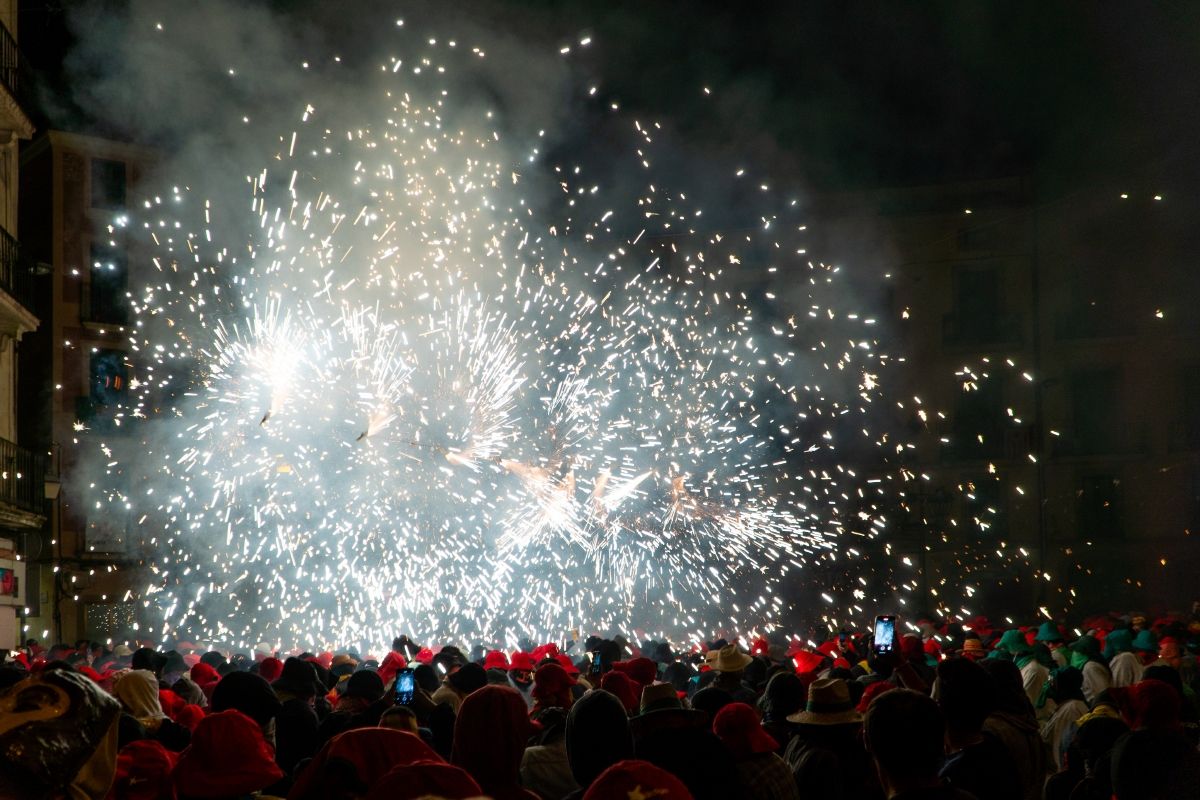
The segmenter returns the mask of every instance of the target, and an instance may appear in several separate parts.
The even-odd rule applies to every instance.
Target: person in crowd
[[[1116,741],[1129,730],[1127,725],[1118,718],[1100,715],[1092,717],[1080,725],[1064,755],[1061,770],[1048,778],[1044,790],[1045,800],[1112,800],[1111,760],[1110,754]]]
[[[901,689],[886,692],[873,700],[864,719],[863,730],[864,745],[872,761],[885,797],[889,800],[978,800],[974,796],[946,782],[938,773],[944,759],[945,722],[937,704],[927,696],[911,690]]]
[[[574,703],[566,719],[564,741],[572,777],[581,789],[568,795],[569,800],[577,800],[603,771],[616,763],[633,757],[634,747],[625,706],[612,694],[601,689],[590,691]]]
[[[974,795],[981,800],[1010,800],[1024,796],[1016,765],[1002,741],[984,729],[984,723],[995,707],[997,686],[980,664],[963,659],[942,661],[937,668],[937,704],[945,720],[946,759],[939,773],[950,784]],[[890,695],[876,699],[876,705]]]
[[[486,671],[478,664],[470,662],[452,672],[443,682],[442,686],[433,694],[432,699],[434,703],[445,703],[457,714],[464,699],[470,694],[488,684]]]
[[[600,688],[616,696],[622,703],[628,715],[632,716],[637,713],[639,702],[638,692],[635,682],[624,673],[616,670],[612,670],[604,674],[600,681]]]
[[[182,751],[189,743],[191,736],[188,730],[169,719],[161,705],[159,684],[153,673],[147,670],[132,670],[119,678],[113,687],[113,694],[120,702],[125,712],[139,724],[145,736],[160,743],[169,750],[176,752]]]
[[[406,706],[395,705],[386,709],[380,716],[379,727],[386,728],[419,735],[420,731],[416,714],[412,709]]]
[[[241,712],[231,709],[207,715],[199,725],[188,747],[181,753],[172,773],[172,780],[178,800],[234,800],[264,789],[280,780],[284,774],[275,762],[273,750],[264,738],[259,724]]]
[[[801,797],[819,796],[837,800],[855,800],[878,797],[878,790],[870,779],[866,755],[860,743],[862,717],[852,702],[847,682],[837,677],[816,680],[808,689],[807,701],[801,709],[786,718],[792,726],[793,737],[783,756],[792,773]],[[876,682],[881,686],[891,686],[885,682]]]
[[[474,778],[485,794],[496,800],[539,800],[536,795],[520,786],[520,769],[526,743],[534,731],[524,700],[519,692],[509,687],[486,685],[464,697],[455,726],[451,763],[462,768]]]
[[[1054,703],[1054,712],[1047,721],[1042,724],[1040,729],[1041,737],[1049,749],[1053,765],[1057,771],[1063,769],[1067,747],[1066,730],[1090,710],[1083,696],[1082,687],[1083,676],[1081,671],[1072,667],[1057,669],[1050,680],[1049,699]]]
[[[753,705],[757,699],[754,691],[743,682],[746,669],[754,661],[752,657],[740,651],[735,643],[719,648],[716,658],[711,661],[712,670],[718,674],[711,685],[728,693],[734,701]]]
[[[522,785],[545,800],[559,800],[581,789],[573,778],[566,750],[565,735],[568,712],[564,708],[551,706],[533,715],[533,721],[541,726],[541,731],[534,736],[525,750],[521,762],[520,773]]]
[[[1049,620],[1041,624],[1035,637],[1035,645],[1040,644],[1048,649],[1053,660],[1055,669],[1069,666],[1069,652],[1064,646],[1064,640],[1062,632],[1058,625]]]
[[[374,783],[366,796],[366,800],[416,800],[423,798],[435,797],[444,800],[464,800],[481,797],[482,791],[478,784],[463,770],[453,765],[431,761],[419,761],[394,767],[385,775]]]
[[[282,706],[276,717],[276,762],[287,777],[291,776],[299,761],[312,757],[316,752],[320,742],[318,735],[319,721],[313,706],[314,699],[324,693],[324,685],[318,682],[316,670],[310,662],[291,656],[281,666],[279,676],[271,686]],[[273,787],[276,793],[285,793],[291,782],[285,777],[285,785]]]
[[[549,708],[559,708],[568,711],[575,700],[571,691],[576,682],[556,660],[544,663],[535,671],[533,687],[531,693],[535,701],[530,715],[535,716]]]
[[[1200,754],[1183,733],[1180,715],[1182,701],[1177,691],[1165,682],[1152,679],[1135,684],[1131,693],[1129,708],[1130,731],[1117,740],[1112,749],[1112,795],[1119,800],[1163,800],[1196,796],[1200,781]]]
[[[768,681],[763,694],[757,703],[762,715],[762,727],[780,744],[777,753],[782,756],[786,750],[795,732],[788,718],[805,707],[806,693],[802,681],[791,671],[775,673]]]
[[[1018,671],[1016,663],[1001,659],[979,662],[992,681],[995,690],[993,706],[984,723],[984,731],[1000,741],[1008,753],[1016,769],[1025,800],[1039,800],[1046,777],[1049,771],[1047,749],[1041,734],[1033,706],[1027,696],[1022,673]]]
[[[534,702],[532,694],[533,673],[536,667],[532,654],[522,651],[516,651],[510,659],[508,675],[510,685],[520,693],[525,701],[528,709],[532,709]]]
[[[383,682],[374,670],[364,668],[357,671],[346,681],[344,690],[339,697],[333,711],[318,726],[318,740],[322,743],[328,742],[336,735],[352,729],[377,726],[382,712],[392,704],[390,698],[386,696]]]
[[[713,731],[733,756],[740,780],[742,796],[750,800],[799,800],[800,795],[791,771],[786,764],[776,753],[780,744],[763,729],[759,716],[753,707],[744,703],[734,702],[721,709],[713,720]]]
[[[1111,686],[1122,688],[1134,685],[1140,680],[1144,665],[1132,648],[1133,634],[1129,629],[1119,628],[1108,633],[1104,645],[1104,655],[1107,659],[1111,677]]]
[[[1110,671],[1104,662],[1098,640],[1089,634],[1084,634],[1071,645],[1070,665],[1081,670],[1083,676],[1082,689],[1085,700],[1090,704],[1094,704],[1097,698],[1113,684]]]

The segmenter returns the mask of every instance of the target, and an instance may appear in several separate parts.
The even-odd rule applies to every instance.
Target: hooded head
[[[519,785],[519,769],[527,741],[536,728],[529,720],[525,701],[520,693],[509,687],[487,685],[468,695],[463,701],[455,724],[451,761],[474,777],[486,794],[502,794]]]
[[[282,705],[268,683],[259,675],[239,671],[231,673],[222,678],[213,691],[210,704],[213,711],[218,712],[230,710],[237,710],[248,716],[264,728],[282,709]]]
[[[482,795],[483,791],[471,776],[459,767],[431,760],[426,760],[394,768],[372,786],[366,800],[413,800],[429,796],[452,800],[464,800]]]
[[[660,800],[692,800],[693,796],[684,783],[674,775],[648,762],[636,760],[624,760],[613,765],[603,772],[583,796],[584,800],[607,800],[611,798],[656,798]]]
[[[470,694],[488,684],[486,671],[479,665],[475,663],[467,663],[448,677],[447,680],[454,689],[464,696]]]
[[[534,713],[545,708],[555,707],[569,709],[574,701],[571,690],[575,682],[563,667],[556,661],[544,664],[535,672],[533,688],[531,692],[535,700]]]
[[[153,673],[148,670],[134,670],[122,676],[113,688],[113,693],[128,713],[150,730],[156,730],[167,716],[162,707],[157,679]]]
[[[640,690],[635,682],[622,672],[614,670],[604,674],[600,681],[600,687],[618,698],[629,714],[637,713],[639,700],[638,694]]]
[[[617,697],[607,691],[594,690],[585,694],[573,704],[567,718],[565,738],[568,759],[572,775],[581,788],[589,786],[601,772],[619,760],[633,758],[633,743],[625,707]]]
[[[173,781],[180,798],[225,798],[243,795],[263,789],[281,779],[284,774],[275,763],[273,750],[265,741],[260,727],[253,719],[234,709],[208,715],[200,722],[192,736],[190,745],[181,754],[173,774]]]

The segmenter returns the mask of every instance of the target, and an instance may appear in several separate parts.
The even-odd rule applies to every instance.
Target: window
[[[1120,452],[1120,433],[1129,424],[1120,418],[1118,404],[1120,388],[1119,373],[1115,368],[1100,368],[1075,373],[1071,379],[1071,401],[1073,424],[1073,435],[1072,446],[1075,453],[1081,455]]]
[[[951,450],[953,458],[961,460],[1000,459],[1004,453],[1004,441],[1007,419],[1004,403],[1003,380],[998,376],[994,375],[978,384],[978,388],[960,393],[957,397],[952,419],[952,431]]]
[[[1078,499],[1077,519],[1078,535],[1086,541],[1092,541],[1119,538],[1122,534],[1120,479],[1110,475],[1089,475],[1082,478]]]
[[[127,388],[127,369],[124,352],[115,350],[98,350],[91,355],[90,368],[91,387],[90,392],[90,399],[95,406],[112,406],[120,402]]]
[[[952,313],[945,318],[944,340],[947,345],[981,345],[1010,343],[1019,341],[1021,335],[1015,315],[1003,313],[1001,298],[1003,271],[1001,265],[973,265],[954,267],[953,276],[954,306]]]
[[[126,167],[125,162],[100,159],[91,159],[91,207],[99,209],[118,210],[126,206]]]
[[[91,247],[90,291],[85,311],[88,321],[122,324],[127,320],[127,303],[126,293],[128,277],[127,264],[125,254],[118,249],[104,244],[94,242]]]

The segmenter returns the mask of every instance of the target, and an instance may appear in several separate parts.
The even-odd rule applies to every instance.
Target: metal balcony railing
[[[34,314],[34,274],[28,261],[22,258],[18,243],[7,231],[0,227],[0,289],[6,292],[29,311]]]
[[[13,97],[20,101],[21,75],[22,67],[21,56],[16,41],[6,27],[0,24],[0,81]]]
[[[0,502],[36,514],[42,514],[44,510],[45,486],[45,456],[23,448],[14,443],[0,438]]]

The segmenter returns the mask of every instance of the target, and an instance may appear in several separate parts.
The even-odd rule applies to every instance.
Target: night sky
[[[1048,186],[1114,170],[1174,172],[1196,168],[1192,145],[1200,128],[1200,35],[1200,6],[1188,3],[1154,4],[1006,2],[830,3],[583,2],[494,2],[456,4],[455,18],[473,20],[551,52],[557,44],[591,31],[596,44],[574,67],[602,79],[603,91],[629,111],[669,119],[693,147],[750,155],[779,174],[818,189],[925,183],[965,178],[1034,173]],[[21,49],[57,99],[44,122],[72,129],[97,124],[69,101],[72,90],[89,77],[76,63],[63,66],[82,5],[109,15],[130,7],[127,3],[85,4],[22,0]],[[352,48],[368,19],[409,11],[412,4],[364,3],[358,19],[348,19],[343,9],[280,1],[269,5],[279,17],[294,20],[304,42]],[[455,22],[420,18],[420,24],[450,29]]]

